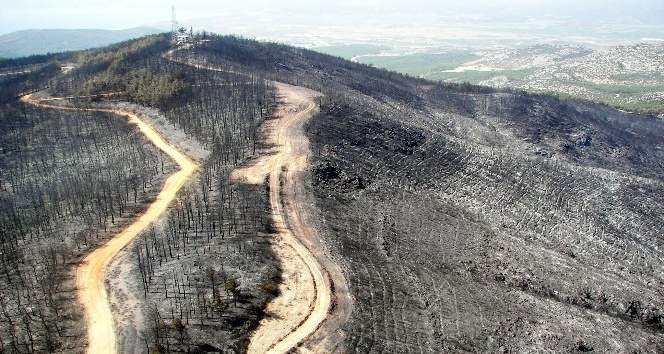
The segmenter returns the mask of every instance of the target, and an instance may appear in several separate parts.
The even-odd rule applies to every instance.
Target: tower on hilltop
[[[176,17],[175,8],[173,5],[171,8],[172,12],[171,25],[172,25],[171,32],[172,40],[173,44],[176,44],[178,40],[177,35],[178,37],[178,29]]]
[[[171,29],[171,39],[173,45],[177,45],[184,44],[190,42],[193,38],[193,27],[188,34],[186,28],[179,26],[176,17],[175,8],[173,5],[171,9],[172,10]]]

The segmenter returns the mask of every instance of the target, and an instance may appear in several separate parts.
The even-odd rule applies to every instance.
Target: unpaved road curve
[[[86,256],[76,271],[76,282],[78,299],[85,309],[86,314],[88,347],[87,352],[91,354],[116,353],[116,338],[112,314],[104,282],[106,269],[113,258],[124,248],[142,231],[159,218],[175,198],[177,193],[197,169],[197,165],[188,157],[164,139],[149,125],[132,112],[112,109],[95,109],[68,107],[48,104],[33,98],[31,94],[22,97],[21,101],[38,107],[63,110],[90,111],[111,113],[126,117],[130,123],[136,125],[146,138],[175,161],[181,170],[168,177],[162,189],[153,203],[137,218],[126,228],[106,243]]]
[[[266,146],[273,146],[267,151],[263,151],[249,165],[236,169],[231,176],[234,180],[254,184],[262,184],[268,178],[273,225],[277,231],[273,245],[273,250],[280,261],[282,269],[282,282],[279,287],[280,294],[267,305],[266,316],[251,337],[248,349],[248,353],[285,353],[297,350],[320,352],[338,351],[337,347],[342,340],[339,328],[349,318],[352,304],[341,269],[328,258],[322,248],[317,232],[308,221],[304,197],[304,174],[308,168],[309,143],[304,130],[304,125],[318,110],[315,98],[322,96],[319,92],[278,82],[271,82],[276,88],[280,102],[273,119],[267,120],[262,127]],[[206,70],[226,72],[224,69],[173,59],[174,49],[162,54],[165,59]]]
[[[316,257],[300,241],[296,235],[303,236],[316,233],[299,217],[300,213],[294,212],[288,207],[302,207],[291,204],[285,205],[283,200],[291,196],[285,193],[287,186],[296,182],[294,175],[299,172],[306,171],[309,147],[304,132],[304,124],[318,110],[314,100],[319,94],[308,89],[275,82],[278,95],[281,102],[273,119],[266,122],[263,128],[266,135],[266,143],[275,147],[269,153],[261,155],[247,167],[237,169],[233,172],[232,179],[260,185],[269,177],[270,203],[274,227],[277,231],[275,252],[281,261],[284,281],[280,288],[280,295],[267,306],[268,317],[263,320],[251,338],[248,353],[285,353],[297,347],[302,341],[315,332],[320,324],[327,316],[332,300],[332,293],[326,271]]]

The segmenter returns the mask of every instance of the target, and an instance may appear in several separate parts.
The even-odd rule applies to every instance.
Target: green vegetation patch
[[[111,50],[86,51],[78,55],[76,60],[82,66],[76,71],[83,74],[86,78],[78,92],[82,95],[90,95],[108,92],[124,92],[135,101],[142,104],[153,106],[159,106],[184,91],[185,85],[181,77],[172,73],[143,68],[137,69],[136,62],[140,62],[147,55],[157,56],[166,49],[168,43],[163,36],[151,36],[141,39],[129,42],[122,46]]]
[[[523,69],[521,70],[511,70],[489,71],[473,71],[473,70],[462,72],[437,72],[427,77],[428,79],[452,82],[467,82],[475,84],[498,77],[504,76],[511,81],[520,81],[525,79],[534,72],[532,69]]]
[[[615,105],[619,108],[630,112],[643,113],[660,113],[664,112],[664,101],[650,101],[634,102]]]
[[[321,53],[322,53],[340,57],[342,58],[349,59],[361,55],[377,54],[384,50],[389,49],[389,47],[384,46],[380,45],[368,44],[350,44],[346,45],[336,45],[321,47],[316,47],[311,49]]]
[[[423,53],[395,56],[366,56],[359,59],[359,62],[364,63],[414,76],[421,76],[429,78],[436,73],[441,71],[453,69],[466,62],[478,59],[478,55],[465,51],[458,52],[434,53]]]

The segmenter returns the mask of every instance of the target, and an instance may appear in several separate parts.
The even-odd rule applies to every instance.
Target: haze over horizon
[[[331,4],[318,0],[285,0],[278,3],[266,0],[250,0],[237,3],[197,0],[192,1],[176,0],[170,3],[154,0],[135,1],[121,0],[109,3],[99,0],[65,0],[56,2],[47,0],[33,0],[5,5],[0,16],[0,34],[29,29],[122,29],[150,25],[164,24],[170,20],[170,4],[175,5],[178,17],[184,21],[208,18],[219,16],[249,19],[255,16],[272,20],[279,26],[278,20],[289,19],[290,25],[333,25],[350,24],[359,25],[376,23],[387,24],[403,24],[416,20],[423,23],[440,21],[440,18],[463,20],[472,19],[488,22],[528,21],[534,23],[555,19],[582,23],[631,25],[635,26],[662,25],[661,20],[664,16],[664,2],[657,0],[589,0],[582,2],[571,0],[470,0],[461,3],[454,1],[415,0],[406,2],[399,0],[374,0],[364,1],[360,4],[349,0],[342,0]]]
[[[427,353],[643,353],[664,354],[664,4],[662,0],[169,0],[7,0],[0,18],[0,352],[76,354],[169,353]]]

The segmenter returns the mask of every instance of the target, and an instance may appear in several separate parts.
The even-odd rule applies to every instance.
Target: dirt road
[[[281,261],[284,281],[280,286],[281,295],[269,304],[267,309],[268,317],[263,320],[251,339],[248,353],[284,353],[297,347],[299,343],[310,335],[326,317],[331,303],[332,295],[326,271],[310,251],[298,239],[295,235],[316,234],[298,217],[300,213],[292,213],[282,199],[285,185],[295,183],[294,174],[307,170],[308,142],[304,134],[303,124],[316,112],[317,107],[314,100],[319,94],[311,90],[279,83],[275,83],[281,103],[273,119],[266,122],[263,128],[266,135],[266,144],[274,147],[270,152],[261,154],[250,166],[233,171],[232,178],[254,184],[261,184],[269,177],[270,197],[273,223],[277,231],[275,252]]]
[[[282,282],[279,287],[280,294],[267,305],[266,316],[251,337],[248,349],[248,353],[285,353],[297,350],[319,352],[337,351],[343,337],[339,327],[349,318],[352,304],[343,274],[338,266],[328,258],[320,242],[319,235],[307,218],[311,216],[305,210],[304,176],[308,168],[309,143],[304,130],[304,125],[316,112],[318,107],[314,100],[322,94],[305,88],[272,81],[276,88],[280,103],[273,119],[266,121],[261,129],[265,137],[265,146],[273,146],[267,151],[262,151],[259,156],[247,166],[234,171],[232,176],[234,180],[254,184],[263,184],[268,177],[273,224],[277,232],[273,244],[273,250],[280,261],[282,269]],[[221,68],[183,61],[176,62],[212,71],[229,72]],[[162,54],[165,59],[176,61],[173,57],[175,49]]]
[[[32,98],[32,94],[21,97],[22,102],[45,108],[68,110],[91,111],[111,113],[126,117],[130,123],[136,125],[146,138],[175,161],[180,166],[180,170],[168,178],[156,199],[143,214],[136,219],[131,224],[105,244],[87,255],[76,271],[76,281],[79,300],[85,309],[88,335],[88,345],[87,352],[91,354],[110,353],[116,353],[116,338],[112,314],[108,300],[104,282],[106,269],[112,259],[142,231],[159,218],[175,198],[177,193],[198,167],[193,161],[165,140],[149,125],[132,112],[109,109],[85,109],[48,104]]]
[[[263,125],[266,146],[273,146],[272,150],[263,152],[251,165],[234,171],[231,178],[254,184],[262,184],[268,177],[273,223],[277,232],[273,248],[282,265],[282,283],[280,287],[280,295],[267,305],[267,314],[251,338],[248,353],[285,353],[298,350],[320,352],[329,352],[339,350],[335,347],[341,342],[339,329],[350,314],[351,302],[341,270],[325,254],[316,231],[312,225],[305,200],[304,177],[308,167],[309,143],[304,131],[304,124],[318,109],[314,99],[321,94],[305,88],[274,82],[281,103],[273,118]]]

